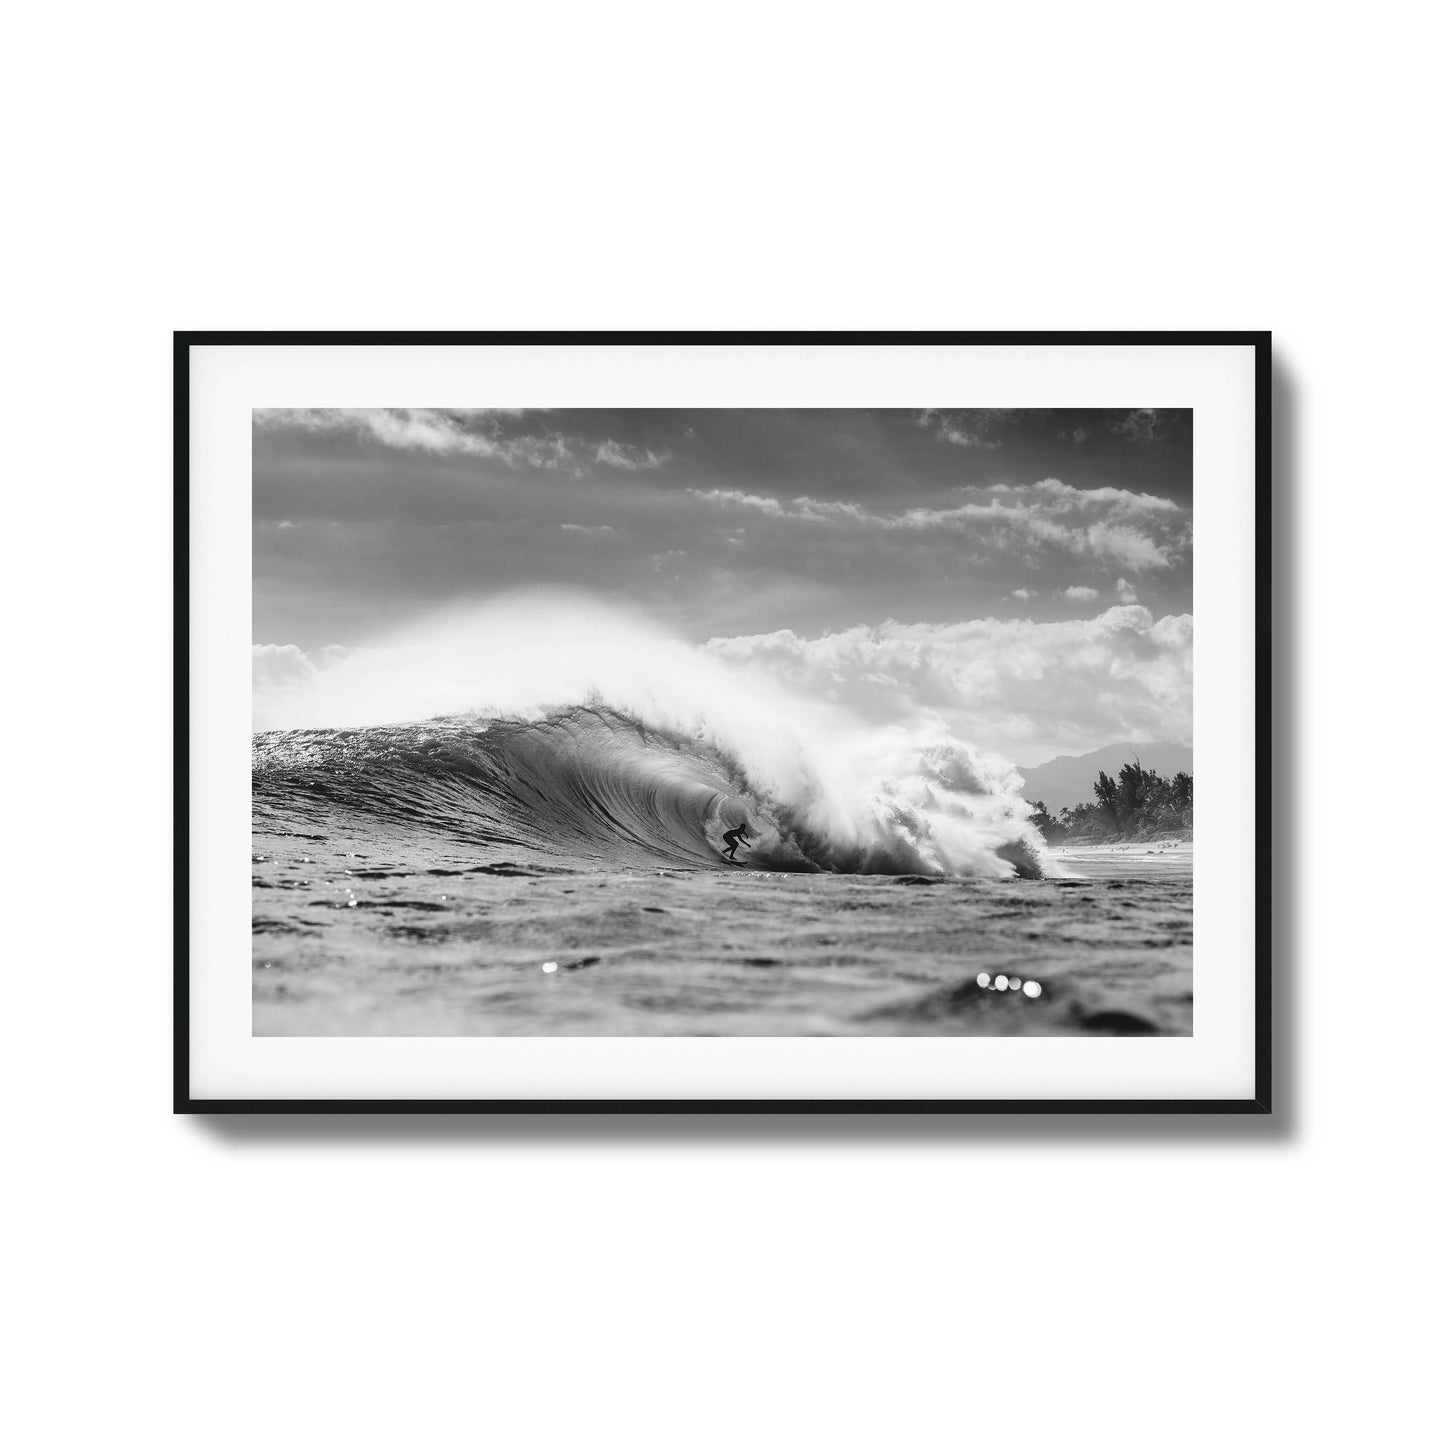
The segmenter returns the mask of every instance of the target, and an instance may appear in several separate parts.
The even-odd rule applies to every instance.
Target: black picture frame
[[[1271,679],[1272,335],[1269,331],[765,332],[311,332],[307,331],[174,331],[173,336],[174,473],[174,687],[174,1112],[181,1114],[331,1114],[698,1115],[1179,1114],[1254,1115],[1272,1113],[1271,798],[1270,713]],[[991,346],[1222,346],[1253,349],[1255,420],[1255,700],[1256,776],[1253,1098],[1143,1099],[547,1099],[195,1098],[190,1088],[190,665],[190,351],[196,347],[497,346],[550,346]]]

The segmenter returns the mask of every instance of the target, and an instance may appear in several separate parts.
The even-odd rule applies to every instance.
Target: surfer
[[[729,861],[736,861],[735,852],[740,842],[746,842],[749,835],[747,825],[744,823],[723,833],[723,842],[728,845],[724,855]],[[747,846],[751,846],[750,842]]]

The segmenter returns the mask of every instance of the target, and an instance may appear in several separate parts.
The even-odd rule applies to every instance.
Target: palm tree
[[[1110,820],[1116,832],[1120,829],[1119,802],[1119,789],[1114,781],[1102,769],[1094,786],[1094,791],[1101,807]]]

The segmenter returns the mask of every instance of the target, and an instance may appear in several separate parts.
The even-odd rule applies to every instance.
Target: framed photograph
[[[212,333],[175,336],[178,848],[175,1106],[179,1112],[1269,1112],[1269,333]]]

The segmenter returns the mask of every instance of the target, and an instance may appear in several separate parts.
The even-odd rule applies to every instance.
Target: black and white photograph
[[[256,1036],[847,1036],[1188,1037],[1194,1032],[1194,416],[1191,409],[1128,404],[1082,408],[951,405],[871,408],[525,408],[488,406],[263,407],[252,412],[252,1029]]]

